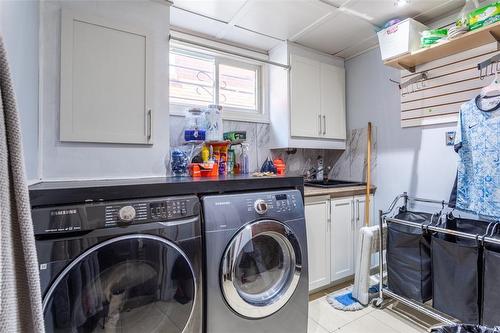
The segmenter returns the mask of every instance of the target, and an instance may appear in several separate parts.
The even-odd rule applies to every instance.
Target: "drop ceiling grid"
[[[261,49],[269,50],[285,39],[317,50],[347,58],[360,53],[377,45],[376,26],[395,16],[416,16],[423,20],[441,16],[460,7],[463,0],[412,0],[410,6],[400,8],[394,7],[394,0],[229,0],[175,0],[171,16],[172,24],[182,28],[232,42],[244,44]],[[371,22],[336,9],[341,6],[371,16],[374,20]]]

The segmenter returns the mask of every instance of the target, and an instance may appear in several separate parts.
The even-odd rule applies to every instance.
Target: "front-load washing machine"
[[[184,196],[124,201],[97,202],[60,206],[35,207],[32,211],[41,281],[45,327],[47,333],[62,332],[196,333],[202,332],[202,290],[201,286],[202,254],[200,211],[199,199],[195,196]]]
[[[303,201],[300,191],[295,190],[205,196],[202,200],[204,223],[206,270],[206,318],[207,333],[306,333],[308,318],[308,274],[306,232]]]

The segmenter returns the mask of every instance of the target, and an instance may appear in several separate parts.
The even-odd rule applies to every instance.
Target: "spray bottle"
[[[248,144],[246,143],[242,143],[242,148],[240,156],[240,166],[241,174],[248,174],[249,172],[249,163],[248,148]]]

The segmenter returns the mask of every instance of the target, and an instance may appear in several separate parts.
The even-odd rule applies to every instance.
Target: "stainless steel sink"
[[[307,186],[325,188],[336,188],[340,187],[359,186],[366,185],[366,183],[364,182],[347,181],[341,180],[333,180],[329,179],[329,180],[320,181],[316,180],[306,181],[305,180],[304,185]]]

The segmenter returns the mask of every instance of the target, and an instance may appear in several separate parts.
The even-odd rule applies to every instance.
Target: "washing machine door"
[[[190,262],[181,249],[167,240],[158,236],[137,234],[117,237],[95,245],[80,255],[65,268],[52,284],[43,299],[43,307],[46,332],[131,332],[150,333],[154,332],[175,333],[183,332],[191,317],[197,292],[194,272]]]
[[[268,316],[278,311],[286,304],[293,294],[298,284],[301,272],[302,257],[298,241],[292,230],[282,223],[271,220],[263,220],[251,223],[238,232],[229,244],[222,259],[221,268],[221,286],[223,294],[227,303],[234,311],[242,316],[250,318],[260,318]]]

